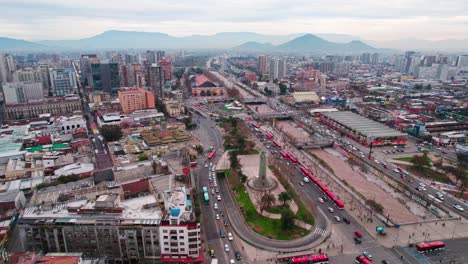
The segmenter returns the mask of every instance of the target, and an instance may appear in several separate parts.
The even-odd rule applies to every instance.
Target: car
[[[356,244],[361,244],[362,242],[361,238],[357,237],[354,237],[354,240]]]
[[[386,260],[382,260],[382,264],[390,264],[390,262]]]
[[[210,255],[210,257],[214,258],[215,257],[215,253],[214,249],[210,249],[209,253]]]
[[[223,238],[225,237],[225,235],[224,231],[221,230],[220,233],[220,237]]]
[[[400,172],[399,170],[395,168],[394,170],[393,168],[393,172],[397,173],[401,173]]]
[[[363,253],[363,254],[367,259],[372,260],[373,258],[371,254],[370,254],[366,251],[364,252]]]
[[[453,207],[459,211],[462,212],[464,211],[464,208],[458,204],[453,204]]]
[[[231,232],[229,232],[228,235],[228,240],[231,241],[233,240],[233,236]]]
[[[320,203],[324,203],[324,200],[322,198],[318,198],[318,200]]]
[[[215,193],[219,193],[219,189],[217,188],[215,188]]]
[[[406,177],[402,174],[400,174],[400,178],[402,179],[406,179]]]
[[[298,183],[301,184],[299,185],[304,186],[304,183],[302,181]]]
[[[442,151],[442,154],[449,154],[445,151]]]
[[[237,260],[241,260],[241,256],[240,252],[236,251],[235,254],[236,261]]]
[[[377,164],[381,163],[376,159],[373,161]]]
[[[346,219],[348,218],[343,217],[342,219],[346,224],[350,224],[351,223],[350,220]]]
[[[303,180],[304,182],[309,183],[309,181],[310,181],[308,177],[304,177]]]
[[[218,204],[216,203],[214,203],[214,209],[217,210],[218,208]]]
[[[211,194],[214,195],[215,193],[214,189],[211,189]]]
[[[327,210],[331,213],[335,212],[334,211],[334,209],[330,207],[329,206]]]
[[[339,216],[334,216],[334,219],[338,222],[342,221],[341,220]]]
[[[216,220],[219,220],[220,218],[219,214],[216,214]]]
[[[234,259],[230,259],[230,263],[229,261],[230,264],[235,264],[235,260]]]
[[[406,175],[409,175],[409,172],[405,170],[402,170],[402,173]]]
[[[207,168],[208,168],[208,164],[205,164],[204,167]]]
[[[224,247],[226,252],[228,252],[230,249],[228,244],[224,244],[226,245]]]
[[[221,201],[221,196],[219,195],[217,195],[217,200],[220,201]]]

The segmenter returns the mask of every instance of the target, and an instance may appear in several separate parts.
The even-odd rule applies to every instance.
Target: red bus
[[[373,263],[364,256],[362,255],[359,256],[357,256],[355,262],[361,264],[371,264]]]
[[[216,153],[216,149],[213,149],[209,155],[208,158],[209,159],[211,160],[214,156]]]
[[[441,250],[445,249],[445,243],[441,241],[433,241],[435,242],[421,243],[416,245],[416,250],[420,252],[424,252],[436,250]]]
[[[319,254],[321,255],[313,255],[303,256],[293,257],[288,260],[288,263],[307,263],[307,264],[311,263],[322,264],[327,264],[329,260],[328,256],[324,254]]]
[[[255,123],[251,124],[256,128],[259,129],[260,128],[259,125],[258,125]]]
[[[334,201],[338,209],[344,209],[344,203],[340,200],[337,198],[335,198]]]
[[[293,156],[294,155],[289,152],[287,152],[288,157],[291,161],[293,164],[297,164],[297,159]]]
[[[273,142],[277,147],[277,148],[281,150],[282,148],[280,144],[278,142],[274,141]]]
[[[269,140],[272,140],[273,139],[273,135],[267,132],[266,135]]]
[[[195,167],[199,164],[196,162],[191,162],[190,165],[191,167]]]
[[[286,159],[288,158],[288,156],[286,152],[282,151],[280,153],[283,158]]]

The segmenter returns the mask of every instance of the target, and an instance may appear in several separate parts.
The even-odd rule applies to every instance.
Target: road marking
[[[326,234],[326,230],[322,229],[323,228],[318,228],[316,227],[313,233],[316,234],[320,234],[318,235],[325,236]]]

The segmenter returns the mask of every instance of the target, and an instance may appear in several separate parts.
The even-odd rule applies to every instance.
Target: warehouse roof
[[[375,121],[368,119],[360,115],[347,111],[341,111],[339,112],[334,112],[324,113],[324,116],[334,120],[342,125],[359,133],[365,136],[370,137],[398,137],[405,136],[405,134],[384,125]]]

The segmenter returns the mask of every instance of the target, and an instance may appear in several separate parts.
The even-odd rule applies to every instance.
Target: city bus
[[[445,249],[445,243],[441,241],[433,241],[435,242],[421,243],[416,245],[416,250],[419,252],[426,252],[436,250],[441,250]]]
[[[280,153],[283,158],[284,159],[288,159],[288,156],[286,152],[282,151]]]
[[[287,155],[290,160],[293,164],[297,164],[297,159],[293,156],[294,155],[289,152],[287,152]]]
[[[280,144],[278,142],[274,141],[273,142],[276,146],[277,148],[281,150],[282,148]]]
[[[359,264],[372,264],[372,262],[364,256],[362,255],[358,256],[357,255],[355,262]]]
[[[273,139],[273,135],[268,132],[267,131],[266,135],[269,140],[272,140]]]
[[[210,200],[208,192],[204,192],[203,195],[203,200],[205,205],[208,205],[210,202]]]
[[[303,256],[293,257],[288,260],[288,263],[296,263],[313,264],[311,263],[318,264],[325,264],[329,263],[329,259],[327,255],[323,254],[318,254],[316,255],[311,255]]]
[[[209,160],[210,158],[210,160],[214,157],[216,153],[216,149],[213,149],[210,153],[208,157]]]
[[[257,124],[255,123],[251,124],[256,128],[258,129],[261,127]]]

